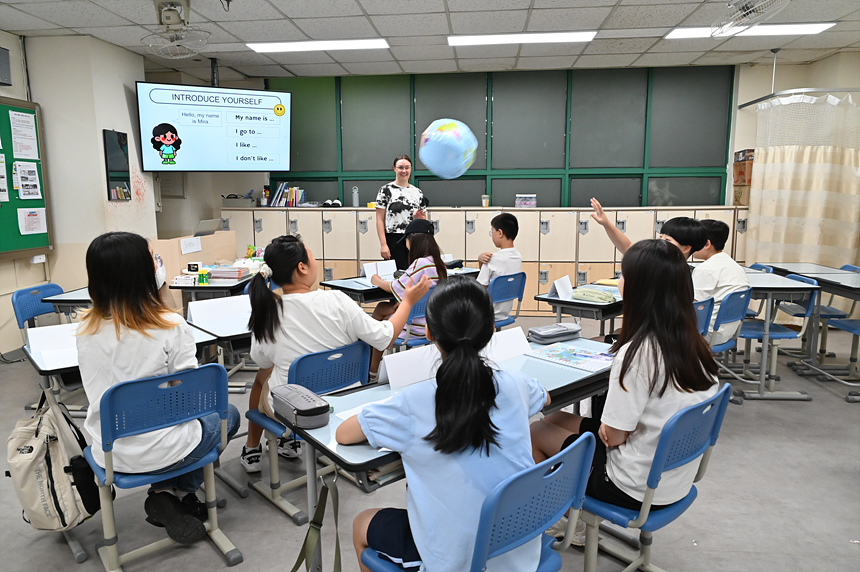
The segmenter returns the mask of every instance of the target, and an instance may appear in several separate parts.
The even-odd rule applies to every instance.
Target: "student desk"
[[[202,293],[207,295],[206,298],[224,297],[242,294],[246,285],[250,282],[254,275],[252,274],[241,279],[236,280],[226,279],[216,279],[207,284],[199,285],[181,285],[169,284],[169,289],[182,291],[190,294],[191,301],[197,301],[197,296]]]
[[[306,441],[304,457],[307,476],[308,515],[315,514],[317,499],[317,483],[315,455],[317,450],[341,468],[353,473],[359,473],[359,484],[367,493],[384,484],[394,482],[405,476],[402,469],[398,473],[394,473],[382,484],[369,482],[365,472],[398,460],[400,455],[391,451],[381,451],[365,443],[353,445],[341,445],[336,442],[335,435],[337,428],[344,420],[338,416],[338,412],[346,412],[370,403],[385,399],[393,395],[389,385],[375,385],[324,396],[333,408],[328,425],[315,429],[292,428]],[[596,373],[558,364],[526,355],[523,355],[498,362],[499,369],[517,370],[539,380],[551,396],[551,404],[544,409],[544,413],[550,413],[579,400],[604,391],[608,387],[609,367]],[[607,344],[582,339],[562,343],[595,351],[607,352]],[[318,548],[310,569],[322,570]]]
[[[766,262],[761,264],[769,266],[773,268],[775,273],[782,275],[795,274],[812,277],[811,274],[857,274],[850,271],[838,269],[818,264],[802,262],[798,263],[787,263],[789,262],[775,263]]]
[[[623,308],[623,301],[619,300],[607,303],[601,303],[582,300],[564,299],[544,294],[535,296],[535,300],[549,304],[556,313],[556,321],[561,323],[563,314],[575,317],[592,319],[600,321],[600,336],[605,336],[605,321],[610,319],[610,332],[614,330],[614,319],[622,314]]]
[[[92,301],[88,292],[88,288],[86,287],[43,298],[43,302],[52,304],[55,312],[60,313],[69,314],[74,312],[79,308],[87,308],[92,305]]]
[[[217,338],[218,352],[218,360],[221,365],[225,365],[225,352],[230,359],[231,368],[228,372],[228,376],[245,367],[245,359],[239,359],[237,364],[233,365],[233,359],[244,351],[249,351],[251,335],[248,325],[251,309],[248,295],[239,295],[191,302],[188,307],[187,322]],[[249,385],[244,382],[231,382],[229,392],[234,393],[244,393]]]
[[[368,285],[369,278],[365,277],[354,277],[352,278],[332,280],[320,282],[320,286],[342,291],[347,294],[350,298],[361,304],[383,301],[394,301],[393,295],[375,286]],[[468,267],[456,269],[448,269],[448,276],[460,275],[471,276],[476,278],[479,273],[479,269]]]

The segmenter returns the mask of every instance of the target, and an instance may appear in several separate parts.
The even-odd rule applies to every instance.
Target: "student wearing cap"
[[[433,287],[438,281],[447,278],[447,269],[441,257],[441,251],[433,236],[434,230],[432,223],[423,219],[413,219],[406,228],[402,238],[408,250],[408,267],[400,277],[390,282],[384,280],[376,274],[370,277],[372,284],[392,294],[397,302],[380,302],[373,313],[373,319],[385,320],[396,311],[411,277],[414,284],[425,276],[429,278]],[[413,320],[409,333],[410,339],[426,337],[424,318]],[[382,351],[374,349],[370,366],[370,382],[377,380]],[[398,339],[404,339],[406,335],[406,326],[400,334]]]

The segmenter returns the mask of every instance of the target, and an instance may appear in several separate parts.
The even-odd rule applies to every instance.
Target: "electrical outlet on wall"
[[[32,256],[30,260],[31,264],[45,263],[46,261],[46,255],[42,254],[44,255],[38,255]]]

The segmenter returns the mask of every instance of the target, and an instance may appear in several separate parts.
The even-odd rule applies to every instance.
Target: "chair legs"
[[[652,532],[640,531],[639,537],[640,549],[638,554],[618,547],[612,544],[600,542],[599,533],[599,528],[603,519],[597,516],[582,510],[581,518],[586,524],[585,563],[583,572],[597,572],[597,558],[598,548],[616,558],[629,564],[623,572],[632,572],[637,569],[646,572],[665,572],[661,569],[650,562],[651,555],[651,546],[653,542],[653,536]]]
[[[220,528],[218,524],[217,505],[217,499],[215,487],[215,478],[214,465],[210,464],[204,467],[204,481],[205,487],[206,505],[208,513],[208,520],[206,524],[207,533],[219,550],[223,553],[228,566],[233,566],[243,561],[243,555],[232,543],[226,536]]]

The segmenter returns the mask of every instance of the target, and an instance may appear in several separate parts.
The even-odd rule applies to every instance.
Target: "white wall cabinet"
[[[322,232],[322,220],[321,211],[314,209],[295,208],[288,211],[289,230],[290,234],[296,234],[300,235],[303,242],[311,251],[315,258],[322,260],[324,255]]]
[[[357,219],[355,210],[327,210],[322,212],[323,252],[325,260],[337,260],[349,259],[354,261],[358,258],[357,237]]]
[[[576,259],[578,213],[574,211],[541,211],[539,221],[539,240],[540,244],[539,255],[539,261],[556,261],[560,262],[571,261]]]
[[[443,254],[451,254],[454,259],[466,259],[466,237],[465,226],[466,216],[465,212],[457,209],[445,210],[429,209],[427,216],[435,228],[435,238]]]
[[[367,262],[381,260],[381,247],[377,232],[375,211],[357,211],[359,259]]]
[[[281,209],[271,209],[267,210],[254,210],[254,221],[255,243],[256,247],[265,249],[273,239],[287,234],[287,212]]]
[[[491,234],[491,220],[503,211],[497,210],[484,210],[482,211],[466,211],[465,224],[466,259],[471,260],[477,260],[479,255],[484,252],[493,252],[497,250],[492,241]]]
[[[255,245],[255,238],[253,218],[254,218],[254,212],[250,210],[221,210],[222,230],[233,230],[236,234],[236,257],[246,258],[248,245]]]
[[[579,212],[578,221],[578,229],[579,234],[578,243],[578,256],[575,260],[590,262],[613,262],[615,257],[615,249],[604,228],[591,218],[591,210]],[[615,211],[605,211],[611,225],[615,223]]]

